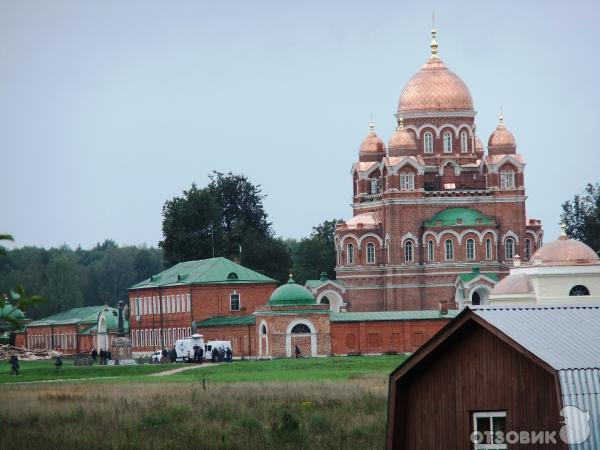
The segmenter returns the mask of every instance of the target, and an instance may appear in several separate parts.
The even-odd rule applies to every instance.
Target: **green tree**
[[[576,194],[572,201],[566,201],[562,206],[561,220],[566,226],[566,232],[568,236],[578,240],[586,244],[600,254],[600,183],[593,184],[588,183],[582,196]]]

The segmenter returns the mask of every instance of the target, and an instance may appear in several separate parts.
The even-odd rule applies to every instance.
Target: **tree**
[[[582,196],[576,194],[572,201],[566,201],[562,206],[561,220],[566,226],[566,231],[567,235],[584,243],[600,254],[600,183],[593,184],[588,183]]]

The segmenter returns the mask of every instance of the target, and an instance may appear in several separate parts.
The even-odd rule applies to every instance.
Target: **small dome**
[[[483,144],[480,138],[477,135],[475,143],[475,148],[476,152],[483,152],[484,150]]]
[[[381,220],[378,214],[374,212],[368,212],[366,213],[358,214],[346,222],[347,228],[352,229],[356,229],[359,225],[365,228],[376,228],[381,224]]]
[[[509,147],[516,148],[516,141],[512,133],[508,130],[504,124],[503,116],[500,116],[500,121],[495,131],[491,135],[488,141],[488,147]]]
[[[558,265],[577,265],[581,264],[590,265],[600,265],[600,258],[594,250],[585,244],[563,235],[557,240],[546,244],[536,251],[530,260],[530,264],[537,265],[547,265],[551,266]]]
[[[285,306],[308,305],[312,305],[316,304],[316,299],[307,289],[295,283],[291,274],[287,283],[277,288],[271,295],[267,304],[270,306]]]
[[[374,126],[372,122],[370,124],[370,130],[368,135],[363,141],[360,147],[360,154],[371,153],[385,153],[385,146],[383,142],[374,131]]]
[[[388,144],[388,149],[416,149],[417,145],[413,136],[404,126],[401,119],[400,123],[395,132],[392,136]]]
[[[508,276],[499,282],[494,288],[491,293],[491,295],[500,295],[523,294],[533,294],[534,290],[531,282],[529,278],[526,274],[514,274]]]

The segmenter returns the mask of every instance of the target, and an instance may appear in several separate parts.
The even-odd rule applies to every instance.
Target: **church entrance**
[[[471,305],[474,306],[485,305],[489,304],[488,297],[489,299],[489,292],[490,292],[488,288],[482,286],[472,291],[471,298]]]

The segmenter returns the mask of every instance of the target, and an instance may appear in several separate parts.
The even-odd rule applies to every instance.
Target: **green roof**
[[[448,310],[448,313],[444,315],[440,314],[439,310],[423,310],[419,311],[393,311],[371,312],[331,312],[331,322],[346,322],[369,321],[391,321],[414,320],[429,320],[454,318],[461,312],[458,310]]]
[[[495,220],[474,209],[468,208],[449,208],[436,214],[429,220],[424,222],[424,227],[449,226],[466,226],[489,225],[495,225]]]
[[[483,276],[488,278],[494,281],[498,281],[498,277],[497,274],[493,273],[483,273],[479,271],[479,268],[473,268],[473,271],[470,273],[465,273],[459,274],[459,278],[464,282],[467,283],[476,278],[480,276]]]
[[[195,327],[211,327],[226,326],[249,325],[254,325],[256,320],[255,316],[251,315],[247,316],[223,317],[214,317],[205,321],[201,322],[194,322]]]
[[[306,285],[311,289],[316,289],[326,283],[330,282],[341,287],[342,287],[342,283],[336,280],[330,280],[328,279],[324,280],[320,279],[318,280],[308,280],[306,281]]]
[[[88,307],[73,308],[63,312],[50,316],[46,318],[30,322],[26,327],[35,326],[41,326],[86,323],[97,323],[99,313],[106,307],[104,306],[90,306]],[[115,310],[117,309],[109,307],[110,310]]]
[[[280,306],[311,305],[316,304],[316,299],[309,291],[309,290],[295,283],[291,275],[287,283],[277,288],[271,295],[267,304],[270,306]]]
[[[277,281],[250,269],[222,257],[208,259],[182,262],[131,287],[128,289],[135,289],[179,285],[204,284],[240,284],[263,283],[277,283]]]
[[[257,316],[280,316],[278,315],[284,316],[288,315],[309,314],[325,314],[330,315],[330,309],[289,309],[287,310],[265,310],[255,311],[253,314]]]

